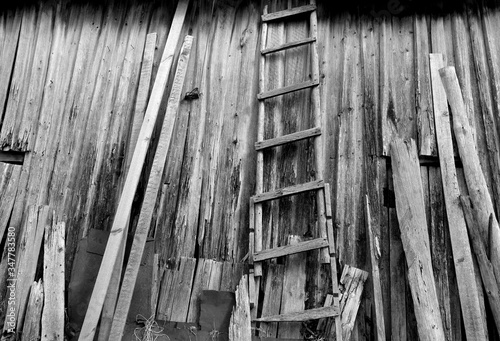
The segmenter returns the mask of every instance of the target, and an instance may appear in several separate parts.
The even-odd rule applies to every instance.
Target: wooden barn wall
[[[416,325],[405,272],[406,268],[393,201],[390,160],[386,157],[393,134],[415,139],[422,157],[436,157],[428,53],[443,52],[447,63],[456,67],[483,168],[497,208],[500,204],[499,126],[500,102],[500,11],[474,5],[450,14],[437,15],[423,14],[382,16],[354,11],[338,13],[320,4],[318,14],[321,104],[324,120],[326,181],[331,183],[340,262],[370,271],[364,215],[363,196],[368,193],[374,206],[375,225],[381,240],[381,273],[386,326],[394,340],[416,340]],[[78,241],[92,228],[110,230],[124,176],[123,161],[126,155],[146,33],[158,32],[153,79],[176,5],[165,2],[116,2],[105,5],[55,2],[2,10],[0,17],[0,105],[1,111],[0,148],[26,152],[23,166],[0,163],[0,233],[9,225],[21,231],[30,205],[48,205],[67,225],[66,248],[67,272],[69,276]],[[253,146],[256,139],[260,18],[264,3],[241,1],[192,1],[184,31],[195,36],[184,92],[199,88],[200,99],[183,100],[176,121],[157,212],[152,222],[157,248],[163,262],[183,256],[238,262],[248,253],[248,199],[254,193],[256,157]],[[438,165],[421,165],[435,277],[448,340],[462,340],[459,304]],[[275,188],[313,178],[313,143],[304,141],[266,153],[265,188]],[[315,232],[314,197],[304,196],[273,203],[266,207],[265,228],[279,224],[283,228],[265,236],[266,245],[281,245],[289,233],[305,235]],[[266,138],[307,128],[313,125],[305,91],[266,102]],[[266,74],[268,89],[309,79],[307,47],[273,55]],[[362,340],[373,337],[371,291],[366,289],[353,339]],[[271,24],[268,43],[275,44],[307,36],[308,27],[297,22],[287,26]],[[5,283],[6,253],[0,263],[1,284]],[[271,11],[286,7],[286,1],[271,2]],[[280,116],[279,107],[287,108]]]

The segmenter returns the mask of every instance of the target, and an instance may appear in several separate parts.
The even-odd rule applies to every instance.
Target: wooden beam
[[[481,230],[482,239],[485,244],[488,242],[488,228],[490,215],[494,213],[493,202],[488,189],[484,175],[481,169],[479,158],[468,120],[463,99],[458,80],[454,67],[446,67],[438,70],[452,111],[453,119],[453,128],[460,156],[462,160],[468,190],[478,221],[478,225]],[[500,269],[500,229],[496,217],[494,216],[491,232],[491,259],[494,269]],[[495,272],[495,276],[500,277],[500,273]]]
[[[45,292],[42,319],[42,326],[41,341],[63,341],[65,338],[64,330],[65,316],[65,254],[65,222],[53,222],[52,226],[47,225],[45,229],[44,260],[44,266],[43,279],[45,287]]]
[[[316,41],[316,37],[310,37],[299,40],[282,44],[274,47],[268,48],[261,50],[261,54],[263,55],[271,53],[278,52],[283,50],[301,46],[312,43]]]
[[[305,5],[303,6],[297,7],[285,10],[275,12],[262,15],[262,21],[265,22],[279,20],[306,13],[317,10],[315,5]]]
[[[440,79],[438,70],[444,66],[443,54],[429,54],[435,127],[439,156],[447,218],[450,231],[450,237],[462,313],[464,320],[466,334],[468,340],[483,340],[487,339],[484,316],[481,310],[479,291],[483,289],[477,287],[471,249],[467,235],[467,229],[465,219],[459,202],[460,192],[454,160],[453,146],[448,105],[445,92]]]
[[[321,128],[317,127],[305,130],[282,136],[266,140],[255,142],[255,150],[261,150],[282,145],[285,144],[302,140],[320,135],[321,135]]]
[[[158,113],[169,76],[174,54],[178,43],[188,6],[189,0],[181,0],[178,4],[169,32],[168,36],[146,111],[143,124],[141,128],[128,173],[113,222],[111,232],[101,266],[96,281],[81,331],[79,340],[85,340],[92,341],[96,330],[98,320],[101,314],[103,304],[124,233],[143,166]]]
[[[421,340],[431,340],[438,341],[445,340],[443,326],[441,318],[432,266],[423,194],[418,156],[414,140],[406,142],[399,138],[395,138],[391,144],[391,152],[393,172],[393,178],[396,201],[396,205],[403,247],[408,267],[408,278],[412,296],[419,335]]]
[[[236,300],[236,305],[231,315],[229,329],[229,341],[252,341],[251,329],[250,306],[248,299],[249,295],[248,288],[248,275],[243,275],[235,292]]]
[[[325,238],[317,238],[310,240],[304,241],[297,244],[291,245],[287,245],[271,249],[261,251],[254,254],[254,260],[256,262],[274,258],[281,257],[288,255],[307,251],[322,248],[330,246],[328,242]]]
[[[500,287],[499,278],[495,276],[493,267],[487,256],[485,246],[482,239],[477,221],[474,217],[470,199],[471,198],[462,196],[460,198],[462,206],[467,222],[467,227],[474,252],[478,262],[483,283],[490,305],[490,306],[498,333],[500,334],[500,293],[499,289]]]
[[[261,202],[273,200],[288,196],[297,194],[309,191],[316,190],[320,189],[324,187],[324,180],[317,180],[311,182],[295,185],[283,188],[277,189],[273,191],[258,194],[252,197],[255,203],[259,203]]]
[[[379,237],[375,235],[371,221],[372,218],[369,199],[368,195],[365,196],[366,212],[366,220],[368,229],[370,256],[371,260],[373,292],[375,309],[377,340],[384,340],[386,339],[384,315],[383,299],[380,278],[380,271],[379,267],[380,251]]]
[[[320,82],[316,79],[308,81],[306,81],[301,83],[295,84],[272,90],[260,93],[257,96],[258,99],[261,100],[267,99],[283,95],[289,93],[302,90],[309,88],[318,86]]]
[[[110,338],[118,340],[122,338],[129,309],[141,261],[160,187],[168,151],[169,149],[174,125],[181,98],[182,90],[189,60],[193,38],[192,36],[186,36],[180,54],[176,72],[167,106],[165,117],[158,142],[158,144],[142,205],[132,247],[125,272],[116,308],[110,333]]]

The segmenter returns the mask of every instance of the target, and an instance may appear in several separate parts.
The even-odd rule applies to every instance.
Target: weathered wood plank
[[[340,309],[341,307],[342,335],[342,340],[350,340],[355,324],[356,318],[361,302],[361,298],[364,288],[364,284],[368,277],[368,272],[346,265],[343,270],[342,276],[340,282],[344,287],[344,291],[342,295]]]
[[[30,293],[28,304],[26,311],[26,315],[24,320],[23,331],[21,340],[26,341],[39,340],[41,336],[41,321],[44,298],[44,292],[43,283],[41,279],[37,282],[32,283]]]
[[[168,151],[170,145],[173,127],[180,100],[190,54],[193,36],[186,36],[180,54],[167,108],[152,167],[141,209],[132,247],[123,279],[110,333],[110,337],[114,339],[118,339],[122,337],[129,309],[142,256],[159,190]],[[187,306],[184,317],[181,310],[177,316],[183,320],[178,322],[184,322],[187,314]]]
[[[229,340],[234,341],[251,341],[252,339],[251,331],[250,306],[248,299],[248,276],[244,275],[241,279],[235,294],[236,296],[236,305],[232,312],[230,320],[229,333]]]
[[[41,327],[41,340],[52,341],[64,340],[65,304],[64,305],[65,289],[65,264],[64,260],[65,236],[65,231],[66,227],[64,222],[55,222],[51,225],[45,225],[45,231],[44,254],[44,273],[43,278],[45,285],[45,290]]]
[[[445,65],[441,54],[429,54],[432,84],[432,92],[437,142],[438,146],[441,172],[443,183],[444,196],[452,249],[463,317],[464,317],[466,334],[468,339],[486,339],[483,316],[480,307],[478,292],[481,289],[476,287],[475,273],[472,258],[472,254],[467,236],[467,229],[464,216],[459,203],[460,191],[455,167],[453,149],[451,129],[446,94],[441,82],[438,71]]]
[[[484,242],[483,242],[480,229],[474,216],[470,198],[462,196],[460,198],[465,217],[467,221],[467,227],[474,252],[477,257],[483,283],[488,298],[495,323],[498,332],[500,332],[500,293],[499,286],[500,282],[494,271],[492,264],[488,258]]]
[[[178,276],[174,277],[170,299],[172,300],[171,311],[169,321],[178,322],[186,322],[190,300],[192,285],[194,277],[196,263],[196,259],[190,258],[181,258],[180,269],[179,267]]]
[[[440,74],[452,112],[453,118],[453,129],[464,168],[467,185],[473,206],[476,211],[476,217],[478,220],[478,225],[481,229],[481,234],[484,242],[488,239],[488,230],[490,214],[494,212],[493,202],[487,187],[485,178],[480,166],[478,155],[475,146],[470,130],[466,114],[465,108],[458,81],[455,71],[453,67],[446,67],[439,70]],[[491,239],[494,246],[492,249],[491,260],[494,268],[500,269],[500,231],[497,220],[495,218],[492,230]]]
[[[292,48],[297,47],[308,44],[313,43],[316,41],[316,37],[309,37],[311,38],[307,38],[282,44],[272,47],[261,50],[261,54],[263,55],[277,52]]]
[[[328,247],[329,245],[328,241],[324,238],[317,238],[310,240],[304,241],[294,245],[287,245],[276,248],[261,251],[254,254],[254,261],[258,262],[265,260],[284,256],[303,252],[316,249]]]
[[[268,265],[264,285],[264,297],[262,305],[262,316],[270,316],[279,314],[283,290],[284,266],[281,264],[271,264]],[[272,337],[277,337],[278,323],[265,323],[260,325],[261,332],[263,336]]]
[[[313,137],[321,135],[321,128],[318,127],[309,129],[271,139],[255,142],[255,150],[260,150],[277,146]]]
[[[254,202],[257,203],[273,200],[287,196],[293,195],[301,193],[320,189],[324,187],[324,180],[317,180],[306,183],[291,186],[274,190],[274,191],[267,192],[255,195],[253,198]]]
[[[183,24],[185,15],[187,10],[188,1],[183,1],[178,4],[176,13],[170,30],[159,71],[153,87],[150,99],[147,107],[143,125],[139,134],[137,145],[135,149],[131,164],[134,165],[128,172],[112,230],[105,253],[103,257],[104,261],[99,272],[84,323],[80,335],[80,340],[92,340],[100,314],[116,258],[121,242],[124,229],[127,222],[133,199],[141,173],[143,164],[149,144],[150,137],[153,130],[163,94],[165,89],[173,59],[174,54]]]
[[[383,301],[380,277],[379,260],[381,254],[379,237],[374,233],[374,229],[372,225],[372,218],[369,198],[367,194],[365,197],[366,209],[366,221],[368,230],[370,255],[372,270],[372,279],[374,298],[375,312],[376,322],[377,340],[385,340],[386,336],[385,330],[384,313]]]
[[[319,85],[319,81],[315,79],[315,80],[308,81],[283,87],[283,88],[274,89],[269,91],[263,92],[258,94],[257,97],[259,100],[263,100],[279,96],[298,91],[313,87],[315,87]]]
[[[262,21],[265,22],[273,21],[282,19],[287,18],[316,10],[316,5],[305,5],[299,7],[291,8],[284,10],[270,13],[266,13],[262,15]]]
[[[187,317],[186,322],[196,322],[199,317],[199,299],[202,291],[208,289],[208,287],[212,265],[214,261],[202,258],[198,260],[198,261],[193,283],[188,314]]]
[[[310,320],[320,319],[324,318],[337,316],[339,315],[339,311],[338,307],[330,306],[326,307],[323,307],[311,309],[306,310],[297,312],[292,312],[278,315],[262,317],[254,320],[256,322],[302,322]],[[288,337],[293,339],[293,336]],[[284,338],[282,335],[280,338]],[[296,336],[295,339],[299,339]]]
[[[304,254],[289,255],[286,260],[284,277],[283,282],[283,292],[281,298],[281,303],[280,314],[283,315],[291,313],[304,312],[305,306],[306,265],[306,258]],[[280,324],[278,327],[278,337],[283,338],[300,338],[300,333],[301,325],[297,323],[290,323],[288,324]],[[288,244],[291,245],[300,243],[301,239],[299,236],[290,235],[288,239]],[[292,314],[292,316],[300,317],[301,313],[296,314]]]
[[[403,245],[408,266],[408,275],[416,316],[419,335],[422,340],[441,340],[445,339],[438,303],[434,278],[432,271],[432,267],[428,236],[426,228],[427,224],[424,208],[423,196],[417,152],[414,140],[406,142],[396,138],[391,145],[391,152],[393,171],[393,175],[397,212]]]

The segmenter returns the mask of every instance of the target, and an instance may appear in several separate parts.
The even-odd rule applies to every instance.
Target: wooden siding
[[[381,244],[380,272],[387,334],[398,340],[415,340],[416,324],[406,278],[406,268],[393,201],[389,146],[392,135],[415,139],[421,156],[435,157],[437,152],[434,131],[428,53],[445,53],[446,63],[456,67],[479,153],[481,165],[498,211],[500,207],[500,157],[499,153],[500,77],[500,10],[475,5],[444,15],[417,14],[383,17],[355,11],[338,12],[319,3],[318,15],[321,106],[323,114],[325,181],[330,183],[340,262],[370,271],[364,209],[364,196],[367,192],[373,207],[372,222]],[[143,52],[147,33],[158,32],[157,52],[163,50],[175,5],[164,2],[114,1],[104,5],[58,2],[26,6],[0,12],[0,109],[0,148],[26,152],[23,166],[0,163],[0,233],[9,225],[21,230],[30,205],[49,205],[58,221],[66,221],[66,273],[69,277],[78,240],[92,228],[109,230],[125,172],[123,167],[131,126]],[[222,0],[214,2],[192,0],[184,31],[195,37],[183,92],[199,88],[200,98],[182,100],[175,124],[157,211],[152,221],[161,262],[182,257],[199,257],[239,263],[248,251],[248,200],[255,192],[256,135],[260,20],[264,2]],[[421,166],[435,278],[445,333],[449,340],[463,340],[458,296],[444,205],[441,176],[436,164]],[[282,246],[288,234],[315,235],[314,195],[305,194],[264,204],[265,246]],[[265,191],[313,179],[313,144],[306,140],[265,151]],[[314,127],[308,103],[309,92],[305,90],[266,101],[266,139]],[[266,81],[269,89],[309,80],[308,45],[272,54]],[[308,37],[307,26],[294,21],[288,25],[269,23],[269,46]],[[369,281],[353,334],[353,340],[373,339],[371,285]],[[309,305],[320,304],[328,289],[312,285]],[[5,293],[6,254],[0,263],[0,292]],[[308,258],[315,276],[323,271],[313,256]],[[286,8],[286,1],[271,1],[270,11]],[[154,53],[153,78],[161,55]],[[279,116],[277,106],[288,108]],[[140,192],[134,212],[139,213]]]

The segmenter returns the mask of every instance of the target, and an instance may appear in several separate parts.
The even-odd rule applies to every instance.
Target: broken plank
[[[297,7],[284,10],[270,13],[266,13],[262,15],[262,21],[265,22],[273,21],[291,17],[292,16],[299,15],[304,13],[308,13],[312,11],[316,10],[316,5],[305,5],[303,6]]]
[[[141,129],[131,162],[131,167],[128,172],[122,192],[106,249],[100,269],[81,331],[79,340],[93,340],[99,318],[114,266],[131,209],[134,196],[138,185],[149,144],[169,76],[174,55],[180,36],[189,1],[185,0],[179,2],[172,22],[165,47],[150,97]]]
[[[177,111],[180,103],[181,95],[190,55],[193,38],[192,36],[186,36],[181,50],[165,116],[160,135],[157,148],[142,205],[132,247],[125,272],[116,308],[110,333],[110,339],[120,339],[124,331],[126,321],[143,253],[160,187],[168,151],[170,146],[172,133]],[[183,320],[175,322],[185,322],[187,314],[188,305],[186,305],[186,311],[182,310],[176,316]],[[189,304],[189,296],[185,301]]]
[[[342,293],[341,304],[342,338],[342,340],[349,341],[356,321],[356,316],[358,312],[365,283],[368,277],[368,272],[346,265],[343,270],[342,276],[340,282],[346,290]]]
[[[243,275],[237,288],[235,293],[236,297],[236,305],[232,312],[230,320],[229,333],[229,341],[251,341],[252,337],[251,332],[250,305],[248,299],[248,275]]]
[[[484,174],[481,169],[479,158],[472,135],[467,116],[457,76],[454,67],[446,67],[438,70],[452,111],[453,119],[453,128],[459,151],[463,164],[464,172],[469,193],[476,215],[481,232],[483,242],[487,243],[489,222],[490,215],[495,213],[492,198],[489,193]],[[491,259],[494,269],[500,270],[500,229],[497,220],[494,215],[493,225],[491,231]],[[500,277],[500,273],[495,273],[496,277]]]
[[[476,255],[486,293],[498,332],[500,333],[500,299],[499,282],[498,277],[495,276],[494,270],[492,264],[487,257],[485,245],[482,240],[479,227],[473,213],[470,198],[462,195],[460,198],[464,214],[467,221],[467,227],[475,255]]]
[[[46,225],[45,230],[44,259],[44,266],[43,279],[45,287],[45,292],[42,319],[42,326],[41,341],[53,341],[64,340],[65,305],[64,301],[65,293],[65,222],[55,222],[51,225]]]
[[[295,185],[283,188],[277,189],[273,191],[263,193],[255,195],[252,199],[253,199],[255,203],[259,203],[297,194],[309,191],[316,190],[323,188],[324,184],[324,180],[317,180],[311,182]]]
[[[286,135],[271,139],[255,142],[255,150],[260,150],[298,141],[316,136],[321,135],[321,128],[316,127],[313,128]]]
[[[436,134],[446,209],[455,269],[462,311],[467,339],[474,340],[482,340],[486,337],[478,291],[482,289],[477,287],[471,249],[467,235],[467,229],[464,215],[459,203],[460,192],[454,160],[453,146],[448,105],[445,92],[439,76],[438,70],[444,66],[443,54],[430,54],[430,67]]]
[[[445,340],[442,321],[438,301],[432,267],[426,216],[424,208],[424,199],[421,181],[420,170],[416,147],[414,140],[406,142],[399,138],[395,138],[391,144],[392,169],[397,211],[403,246],[408,267],[408,276],[416,317],[418,330],[421,340]]]
[[[372,219],[371,214],[369,198],[367,194],[365,197],[366,209],[366,219],[368,230],[370,255],[372,270],[372,278],[375,312],[376,322],[377,340],[385,340],[386,338],[384,318],[384,312],[382,292],[380,278],[379,260],[381,255],[380,250],[379,237],[375,235],[371,220]]]
[[[288,313],[277,315],[262,317],[252,321],[259,322],[302,322],[310,320],[320,319],[330,317],[334,317],[339,315],[339,311],[338,307],[332,306],[323,307]],[[296,335],[295,339],[299,338]],[[280,338],[284,338],[281,335]]]
[[[328,242],[325,238],[317,238],[310,240],[304,241],[294,245],[288,245],[266,250],[261,251],[254,254],[254,260],[256,262],[288,255],[307,251],[322,248],[330,246]]]
[[[22,334],[21,341],[26,341],[39,340],[41,333],[41,320],[44,296],[44,292],[43,283],[41,279],[37,282],[33,282],[31,286],[30,294],[27,308],[22,331],[23,330]]]

